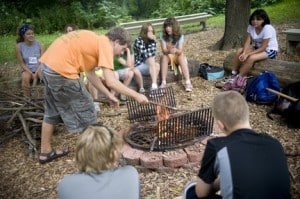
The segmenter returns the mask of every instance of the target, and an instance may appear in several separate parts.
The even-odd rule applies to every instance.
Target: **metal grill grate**
[[[156,119],[157,112],[156,111],[156,105],[152,104],[143,105],[138,103],[138,102],[131,98],[128,98],[127,102],[128,116],[129,120],[132,122],[151,121],[155,121]],[[145,94],[148,98],[150,101],[158,103],[172,107],[176,107],[176,104],[172,87],[165,87],[167,88],[157,89],[152,91]],[[169,110],[170,115],[171,114],[175,112],[174,110]]]
[[[126,141],[131,145],[136,148],[147,150],[162,151],[170,149],[181,148],[193,144],[201,139],[206,136],[212,133],[213,127],[213,119],[211,109],[207,108],[193,111],[186,113],[173,114],[167,119],[161,121],[155,122],[145,122],[141,123],[135,127],[133,129],[126,137]]]

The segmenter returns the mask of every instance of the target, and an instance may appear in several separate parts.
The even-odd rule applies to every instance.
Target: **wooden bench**
[[[136,21],[124,23],[120,23],[119,25],[127,30],[131,32],[139,32],[143,24],[147,23],[151,23],[155,29],[159,29],[158,28],[162,29],[163,22],[164,22],[166,18],[156,18],[158,19],[154,19],[146,20]],[[199,13],[187,15],[179,16],[175,16],[176,20],[182,25],[185,24],[189,24],[193,23],[200,22],[200,26],[202,26],[202,29],[200,30],[206,30],[206,22],[207,18],[212,16],[213,15],[204,12],[203,13]]]
[[[286,51],[287,53],[296,52],[297,50],[297,46],[300,42],[300,29],[289,29],[282,32],[285,34],[286,34]]]

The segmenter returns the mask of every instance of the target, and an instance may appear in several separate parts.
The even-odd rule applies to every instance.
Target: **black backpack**
[[[282,93],[296,99],[298,99],[293,101],[281,96],[276,99],[275,104],[272,110],[267,113],[267,115],[270,119],[274,119],[270,115],[274,113],[281,115],[287,124],[288,128],[300,128],[300,80],[299,82],[293,83],[289,85],[282,90]]]

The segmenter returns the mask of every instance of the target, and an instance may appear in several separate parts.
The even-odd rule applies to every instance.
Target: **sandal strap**
[[[53,156],[56,152],[56,150],[52,148],[50,152],[48,153],[42,153],[38,154],[41,156],[48,157],[46,158]]]

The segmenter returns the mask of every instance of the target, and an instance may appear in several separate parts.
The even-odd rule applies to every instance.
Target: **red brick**
[[[189,169],[193,167],[197,167],[200,166],[200,163],[196,162],[188,162],[188,163],[183,165],[182,168],[186,168]]]
[[[122,130],[118,131],[118,134],[122,137],[126,136],[128,132],[128,129],[120,129]]]
[[[187,163],[187,155],[181,148],[180,150],[170,151],[164,153],[163,156],[163,160],[164,166],[174,168],[180,167]]]
[[[187,146],[189,147],[184,148],[185,153],[186,152],[188,159],[189,162],[192,163],[196,163],[200,164],[201,161],[203,157],[203,153],[205,146],[203,144],[197,143],[191,146]]]
[[[146,152],[142,154],[140,158],[141,165],[147,168],[151,169],[155,169],[159,168],[163,166],[163,162],[162,153],[160,152]]]
[[[122,154],[124,159],[126,160],[127,164],[134,165],[140,165],[140,159],[141,155],[145,152],[144,151],[132,148],[130,145],[126,144],[125,144],[122,149]]]

